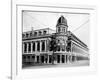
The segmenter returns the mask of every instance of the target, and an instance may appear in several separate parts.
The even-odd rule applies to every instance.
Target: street
[[[82,61],[84,60],[80,61],[78,61],[69,63],[55,64],[33,64],[23,65],[23,69],[33,69],[44,68],[57,67],[68,67],[81,66],[89,66],[89,61],[87,60]]]

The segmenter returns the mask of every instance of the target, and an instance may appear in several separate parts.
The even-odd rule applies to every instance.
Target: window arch
[[[40,51],[40,42],[37,42],[37,51]]]
[[[42,51],[46,50],[45,49],[45,42],[43,40],[42,45]]]
[[[35,42],[33,42],[33,51],[35,51]]]

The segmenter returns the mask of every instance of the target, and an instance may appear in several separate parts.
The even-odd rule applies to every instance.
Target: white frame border
[[[37,5],[36,3],[32,4],[34,3],[26,3],[28,4],[22,3],[12,3],[12,32],[12,61],[11,73],[12,79],[21,79],[19,78],[23,79],[28,78],[49,77],[58,75],[59,76],[65,76],[69,75],[67,76],[74,75],[80,75],[80,73],[86,75],[84,74],[93,73],[97,71],[97,62],[96,64],[97,58],[97,50],[96,43],[95,43],[97,38],[96,37],[96,28],[95,30],[96,24],[96,8],[93,6],[88,6],[88,7],[86,6],[82,7],[84,6],[69,5],[65,6],[65,5],[45,4]],[[33,8],[38,11],[40,10],[51,11],[55,11],[55,10],[59,12],[65,11],[65,13],[67,9],[67,12],[78,12],[89,13],[91,16],[90,21],[91,19],[90,26],[91,26],[90,31],[90,41],[91,39],[90,44],[91,42],[90,46],[91,48],[90,53],[94,53],[96,54],[91,54],[90,58],[91,58],[90,62],[90,66],[89,67],[85,66],[81,67],[61,68],[56,68],[56,71],[55,68],[38,69],[34,70],[36,69],[31,70],[33,69],[23,71],[21,68],[22,67],[21,60],[21,53],[18,51],[21,51],[21,35],[20,35],[22,30],[21,25],[21,17],[22,19],[21,12],[23,10],[32,10]],[[31,71],[35,70],[34,71],[34,72]],[[67,73],[66,71],[67,69]],[[17,54],[19,55],[16,55]],[[38,72],[40,73],[37,73]]]

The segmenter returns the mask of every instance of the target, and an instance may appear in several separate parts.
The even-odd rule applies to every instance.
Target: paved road
[[[80,66],[88,66],[89,65],[89,61],[87,60],[83,60],[85,61],[80,61],[64,64],[66,63],[60,64],[41,64],[29,65],[24,65],[23,69],[30,69],[43,68],[55,67],[59,67],[57,66],[62,67],[67,67]]]

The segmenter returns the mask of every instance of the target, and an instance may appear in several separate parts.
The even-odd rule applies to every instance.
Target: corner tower
[[[67,21],[64,16],[62,16],[58,19],[56,27],[56,33],[66,33],[68,28]]]

